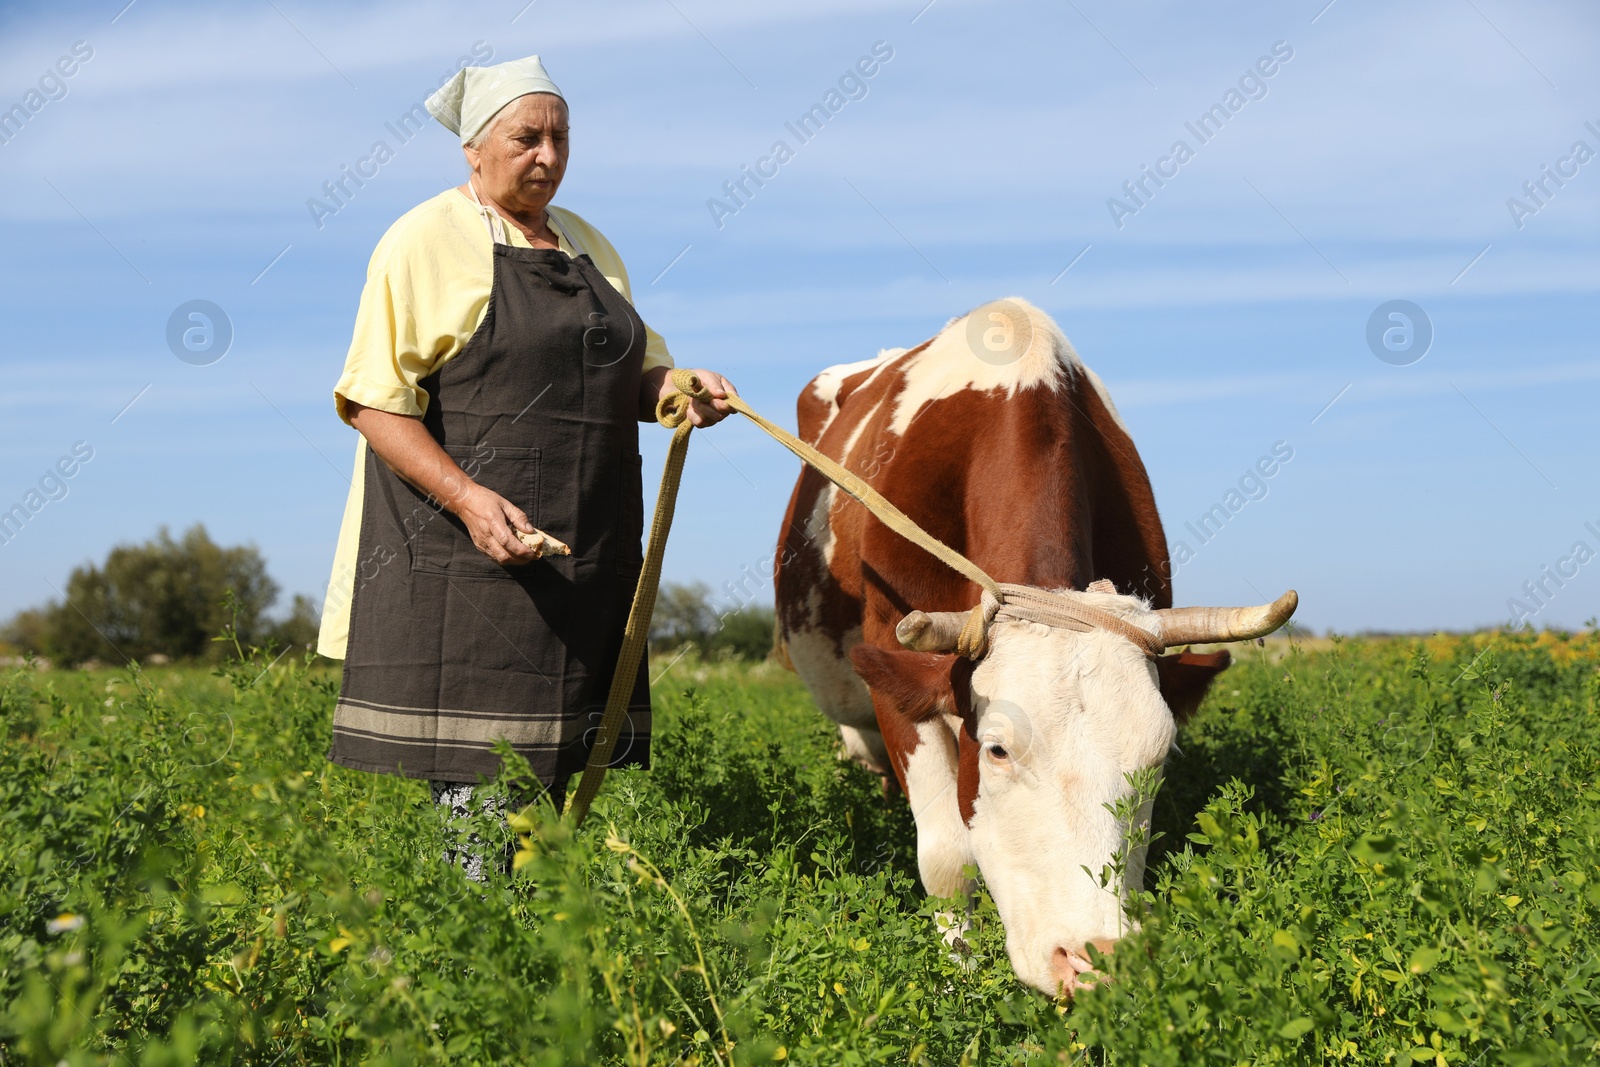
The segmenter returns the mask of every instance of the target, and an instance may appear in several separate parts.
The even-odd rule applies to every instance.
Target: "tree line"
[[[64,667],[95,661],[117,663],[132,660],[208,661],[221,658],[226,651],[218,637],[230,627],[242,645],[280,649],[314,647],[320,618],[313,599],[295,594],[285,616],[269,615],[281,592],[255,545],[220,546],[197,524],[175,539],[164,526],[151,541],[114,546],[103,563],[76,567],[67,580],[64,598],[20,611],[0,628],[0,651],[37,656]],[[672,653],[692,644],[704,658],[760,660],[773,648],[774,613],[770,607],[746,604],[723,610],[714,605],[707,585],[666,583],[660,589],[650,631],[652,649]]]
[[[703,658],[762,660],[773,651],[775,617],[773,609],[764,605],[746,604],[720,610],[712,603],[709,589],[703,582],[664,583],[659,590],[649,634],[652,652],[672,652],[692,644]]]
[[[148,663],[155,655],[172,660],[209,660],[221,657],[224,650],[215,638],[230,626],[244,645],[303,648],[315,644],[319,619],[315,602],[303,595],[294,595],[288,614],[276,619],[267,614],[281,592],[255,545],[224,547],[216,544],[199,523],[175,539],[164,526],[153,539],[142,543],[114,546],[103,563],[75,567],[67,581],[64,598],[18,612],[0,630],[0,640],[16,654],[32,654],[66,667],[94,660],[117,663],[132,659]]]

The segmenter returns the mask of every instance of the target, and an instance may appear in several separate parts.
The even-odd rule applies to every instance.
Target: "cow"
[[[1146,470],[1110,397],[1050,317],[1018,297],[982,305],[919,346],[824,370],[804,388],[797,405],[799,436],[867,482],[921,527],[1001,582],[1031,588],[1070,615],[1102,620],[1086,627],[1039,622],[989,605],[981,639],[957,651],[958,635],[983,599],[980,586],[892,530],[808,466],[802,470],[789,503],[774,564],[778,658],[798,672],[821,711],[838,725],[845,753],[900,787],[913,809],[921,883],[934,897],[970,897],[969,864],[978,869],[1005,926],[1008,955],[1019,980],[1048,993],[1070,993],[1094,981],[1087,945],[1107,953],[1126,930],[1126,894],[1143,883],[1143,849],[1130,839],[1130,807],[1147,824],[1151,798],[1131,795],[1140,773],[1158,775],[1177,730],[1230,660],[1228,652],[1155,654],[1165,647],[1257,637],[1278,628],[1295,609],[1293,591],[1260,608],[1173,608],[1166,542]],[[1123,878],[1103,879],[1120,855]]]

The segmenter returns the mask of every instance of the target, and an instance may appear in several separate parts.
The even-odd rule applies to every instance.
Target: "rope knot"
[[[956,649],[958,654],[975,661],[984,655],[988,647],[988,631],[1001,606],[1001,599],[994,593],[986,589],[982,594],[979,602],[972,610],[958,638]]]
[[[656,407],[656,418],[659,423],[669,429],[675,429],[687,420],[693,399],[711,400],[711,393],[691,370],[675,367],[671,372],[671,380],[676,390],[660,398]]]

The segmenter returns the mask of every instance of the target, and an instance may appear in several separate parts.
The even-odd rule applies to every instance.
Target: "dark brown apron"
[[[397,476],[369,449],[348,646],[329,759],[344,766],[417,778],[470,782],[494,775],[501,761],[489,748],[498,737],[507,739],[547,787],[582,769],[599,724],[642,559],[643,506],[637,416],[646,331],[633,308],[583,255],[495,244],[491,299],[482,324],[460,353],[420,383],[430,396],[423,425],[469,477],[520,507],[536,527],[571,545],[573,553],[513,567],[500,566],[476,549],[462,522]],[[650,708],[646,665],[642,663],[612,766],[648,765]]]

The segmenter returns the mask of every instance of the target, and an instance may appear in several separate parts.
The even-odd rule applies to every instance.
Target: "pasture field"
[[[326,667],[250,653],[223,667],[77,672],[12,670],[0,682],[0,1064],[933,1064],[1561,1064],[1600,1060],[1600,638],[1578,635],[1497,635],[1245,646],[1180,739],[1160,795],[1141,928],[1106,963],[1111,980],[1072,1003],[1055,1003],[1014,981],[993,907],[981,894],[964,957],[941,942],[915,876],[912,827],[902,800],[885,803],[872,776],[835,760],[836,739],[793,676],[772,665],[659,661],[654,771],[612,773],[581,834],[534,808],[508,826],[479,818],[476,831],[517,849],[518,870],[479,886],[436,858],[443,826],[422,783],[346,770],[325,762],[337,675]]]

